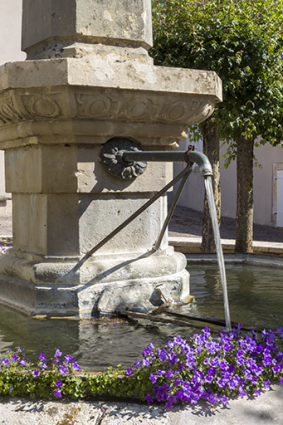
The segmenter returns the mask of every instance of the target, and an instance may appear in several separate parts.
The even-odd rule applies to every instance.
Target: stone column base
[[[70,317],[87,318],[99,313],[110,313],[116,310],[122,310],[147,311],[167,301],[186,302],[189,298],[189,274],[186,270],[186,257],[180,253],[175,253],[170,249],[154,253],[148,252],[141,255],[129,256],[99,256],[90,258],[86,260],[72,257],[41,257],[36,255],[24,253],[11,249],[8,253],[0,258],[0,303],[7,305],[29,316]]]

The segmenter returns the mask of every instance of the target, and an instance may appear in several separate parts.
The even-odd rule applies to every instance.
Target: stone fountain
[[[23,0],[22,48],[27,54],[27,61],[6,64],[0,68],[0,149],[5,150],[6,191],[12,193],[13,205],[13,248],[0,259],[0,302],[33,316],[70,316],[87,317],[98,311],[109,312],[121,308],[139,309],[161,304],[160,294],[167,293],[175,301],[186,301],[189,296],[189,274],[186,270],[186,260],[183,254],[175,253],[165,237],[156,253],[152,248],[160,232],[167,212],[167,199],[165,194],[100,249],[90,256],[86,254],[115,228],[165,186],[172,176],[172,163],[149,163],[144,173],[135,179],[119,179],[108,173],[99,160],[101,147],[114,138],[129,139],[145,150],[171,151],[187,134],[187,126],[201,122],[210,116],[217,102],[222,100],[221,82],[214,72],[160,67],[155,66],[147,53],[152,44],[151,0]]]

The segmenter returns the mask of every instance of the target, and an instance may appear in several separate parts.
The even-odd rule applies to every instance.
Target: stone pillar
[[[90,258],[86,258],[85,254],[165,185],[172,176],[172,164],[149,163],[146,172],[134,180],[120,180],[108,174],[99,161],[100,148],[113,137],[132,139],[146,150],[170,150],[182,138],[186,137],[187,125],[201,122],[213,112],[214,106],[221,98],[221,82],[213,72],[155,67],[147,52],[152,42],[150,0],[37,0],[23,0],[23,49],[27,54],[27,61],[7,64],[0,70],[0,149],[6,150],[6,191],[13,193],[13,249],[0,259],[0,301],[31,315],[69,315],[88,316],[97,311],[111,311],[117,308],[147,308],[162,302],[156,288],[162,284],[173,299],[185,301],[189,294],[189,279],[184,255],[174,252],[165,239],[159,251],[153,254],[152,247],[161,229],[166,214],[167,202],[165,195]]]

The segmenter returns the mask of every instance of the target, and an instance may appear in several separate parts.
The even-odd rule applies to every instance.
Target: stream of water
[[[220,274],[220,278],[223,292],[225,317],[226,327],[227,330],[231,330],[231,324],[229,306],[227,286],[227,281],[226,276],[225,265],[222,247],[221,243],[220,234],[217,217],[217,213],[214,198],[212,182],[212,177],[207,175],[204,179],[207,197],[211,219],[213,229],[217,255],[218,262]]]

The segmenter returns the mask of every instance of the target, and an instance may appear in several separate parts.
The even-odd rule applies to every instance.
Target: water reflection
[[[232,320],[251,325],[259,326],[274,327],[283,325],[283,287],[282,270],[280,269],[244,265],[228,264],[226,268],[231,318]],[[223,298],[219,286],[217,265],[210,264],[205,266],[204,278],[199,279],[199,271],[200,265],[190,265],[189,269],[191,277],[191,293],[196,296],[197,304],[194,309],[198,313],[203,314],[214,315],[218,317],[224,318],[223,309]]]
[[[53,357],[57,347],[65,354],[70,354],[84,367],[91,371],[100,371],[109,366],[116,366],[121,363],[123,367],[132,366],[137,357],[141,358],[141,354],[144,348],[152,341],[158,348],[179,333],[185,338],[190,336],[195,330],[191,328],[186,329],[169,325],[163,325],[150,327],[103,321],[99,324],[94,324],[90,321],[84,321],[60,319],[51,319],[41,320],[28,318],[1,305],[0,314],[0,353],[4,353],[9,349],[24,348],[27,357],[33,361],[37,361],[40,352],[44,352],[48,358]]]

